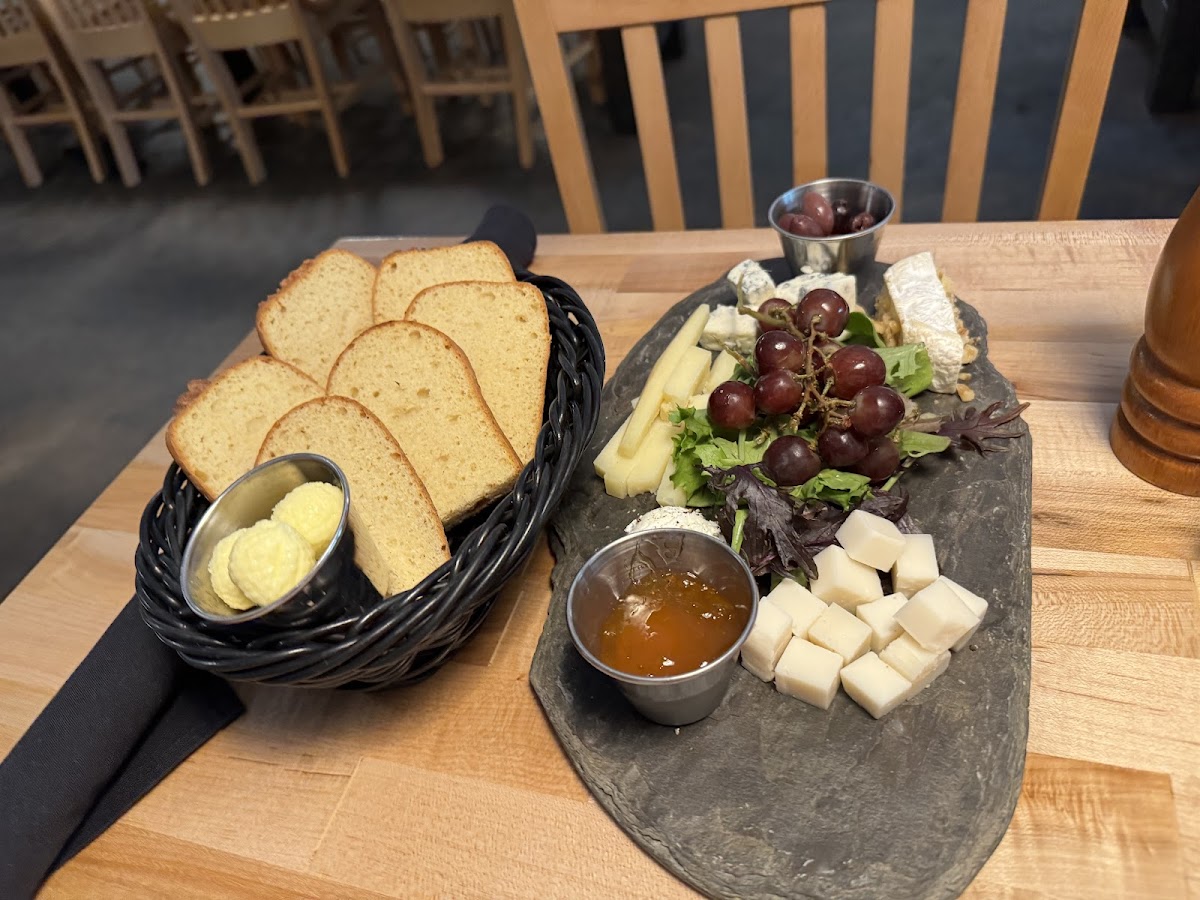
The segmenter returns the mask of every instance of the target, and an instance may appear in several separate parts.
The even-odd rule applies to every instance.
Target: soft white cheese
[[[932,536],[927,534],[904,534],[905,545],[891,569],[894,590],[909,597],[938,579],[939,571]]]
[[[938,272],[932,254],[927,251],[900,260],[884,272],[884,291],[881,295],[878,311],[883,316],[894,315],[899,324],[902,344],[924,343],[933,368],[932,391],[944,393],[955,393],[964,357],[965,341],[958,329],[953,297],[948,294]]]
[[[953,581],[944,575],[937,580],[946,584],[968,608],[976,618],[976,623],[951,649],[956,652],[965,648],[973,637],[987,612],[988,606],[987,601]]]
[[[774,295],[796,304],[810,291],[820,288],[833,290],[845,299],[852,310],[857,308],[857,295],[855,276],[839,273],[828,274],[805,274],[781,283],[776,286]]]
[[[775,685],[780,692],[822,709],[828,709],[837,691],[840,679],[839,674],[842,669],[842,659],[838,654],[797,637],[793,637],[775,666]]]
[[[887,664],[874,652],[869,652],[843,668],[841,674],[842,685],[848,695],[872,716],[877,719],[888,713],[911,696],[912,684]]]
[[[665,506],[650,511],[636,518],[624,529],[626,533],[631,533],[656,529],[677,528],[696,531],[718,538],[723,538],[718,525],[705,517],[700,511],[677,506]]]
[[[871,629],[852,613],[835,604],[830,604],[817,618],[808,629],[808,640],[841,656],[845,663],[849,663],[863,654],[870,646],[872,634]]]
[[[763,602],[772,603],[788,614],[792,622],[793,635],[798,638],[806,638],[810,627],[826,608],[827,604],[823,602],[793,579],[785,578],[768,595]]]
[[[872,629],[871,649],[875,652],[879,652],[902,633],[903,629],[894,617],[895,613],[908,602],[903,594],[893,593],[879,600],[861,604],[855,610],[856,615]]]
[[[736,308],[729,306],[717,306],[712,311],[699,339],[701,347],[707,350],[721,350],[730,347],[747,356],[752,353],[758,336],[757,329],[757,322],[753,317],[739,313]]]
[[[760,603],[756,615],[754,625],[741,650],[741,660],[744,667],[757,677],[764,681],[771,681],[774,677],[776,664],[792,637],[792,625],[790,617],[780,609],[772,604]]]
[[[739,284],[749,306],[756,309],[766,300],[775,295],[776,288],[773,280],[768,272],[756,261],[747,259],[732,268],[727,275],[727,280],[736,288]]]
[[[905,605],[895,613],[895,619],[924,649],[936,652],[947,651],[978,624],[978,619],[949,586],[939,580],[913,595]]]
[[[851,559],[842,546],[832,545],[813,557],[819,576],[811,582],[810,591],[820,599],[852,610],[861,603],[882,598],[883,594],[878,574],[873,568]]]
[[[837,542],[844,548],[851,559],[879,570],[889,570],[905,546],[904,536],[893,522],[876,515],[857,509],[852,511],[836,533]]]

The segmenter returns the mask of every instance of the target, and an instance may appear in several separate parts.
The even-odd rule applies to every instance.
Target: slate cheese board
[[[642,848],[676,876],[708,896],[747,898],[858,898],[955,897],[965,889],[1002,839],[1015,808],[1023,774],[1028,726],[1030,664],[1032,447],[1028,432],[987,456],[959,453],[921,460],[900,482],[911,498],[909,514],[920,529],[933,534],[943,573],[989,600],[989,612],[969,648],[956,654],[947,672],[922,693],[877,722],[840,691],[828,712],[782,695],[738,666],[726,698],[712,717],[676,730],[641,719],[610,682],[578,656],[568,633],[564,609],[570,582],[587,558],[655,504],[652,494],[620,501],[608,496],[589,464],[626,417],[655,359],[696,306],[735,303],[733,287],[723,279],[678,302],[633,348],[603,391],[600,423],[549,532],[555,558],[550,609],[531,667],[530,681],[565,751],[598,801]],[[988,360],[986,325],[973,308],[958,300],[961,318],[979,345],[980,357],[968,367],[977,407],[1016,400],[1013,387]],[[859,304],[870,311],[880,288],[884,264],[858,276]],[[942,414],[965,407],[957,397],[926,393],[917,398],[921,408]],[[778,281],[790,277],[782,259],[763,264]]]

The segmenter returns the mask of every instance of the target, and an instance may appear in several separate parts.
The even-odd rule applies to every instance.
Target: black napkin
[[[91,842],[201,745],[245,710],[228,683],[188,667],[146,627],[135,599],[126,606],[0,766],[0,898],[31,898],[45,878]]]
[[[527,275],[529,266],[535,255],[537,243],[536,229],[529,218],[521,211],[507,205],[493,205],[485,214],[481,222],[466,241],[488,240],[496,244],[508,258],[516,276]]]

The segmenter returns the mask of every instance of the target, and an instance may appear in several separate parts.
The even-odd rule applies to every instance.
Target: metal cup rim
[[[180,567],[180,587],[185,601],[193,613],[209,622],[225,625],[239,624],[259,618],[276,610],[303,593],[337,549],[349,527],[350,491],[348,480],[339,466],[329,458],[317,453],[299,452],[276,457],[252,468],[222,491],[206,510],[191,532]],[[231,495],[260,472],[273,466],[298,460],[312,461],[327,467],[336,477],[343,494],[343,503],[338,526],[328,545],[307,574],[294,588],[270,604],[229,615],[214,614],[200,606],[192,597],[190,586],[192,568],[196,565],[193,550],[197,545],[196,536],[201,533],[224,498]]]
[[[828,177],[794,186],[783,192],[772,201],[768,208],[768,220],[771,227],[781,236],[792,240],[834,243],[869,235],[880,230],[890,221],[896,210],[895,200],[891,192],[882,186],[866,179],[833,177]],[[778,216],[775,209],[787,195],[830,184],[851,184],[868,186],[882,193],[888,200],[889,210],[885,216],[869,228],[863,230],[842,235],[818,236],[797,235],[783,229],[777,224]]]
[[[600,548],[588,558],[573,579],[568,592],[566,611],[568,628],[575,647],[588,663],[602,673],[622,683],[643,686],[679,684],[695,678],[725,662],[740,651],[756,621],[758,593],[756,580],[745,560],[722,540],[692,529],[663,528],[646,530],[623,535]],[[746,624],[736,640],[723,652],[705,666],[672,676],[648,676],[636,675],[616,669],[599,660],[586,645],[579,634],[575,624],[574,601],[585,571],[593,560],[616,547],[658,532],[670,532],[702,538],[736,560],[751,586],[752,603]]]

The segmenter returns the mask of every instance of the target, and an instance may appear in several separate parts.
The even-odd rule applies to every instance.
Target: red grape
[[[852,217],[848,201],[844,200],[835,200],[832,205],[835,219],[832,231],[833,235],[843,235],[850,232],[850,224]]]
[[[849,229],[853,232],[859,232],[873,227],[876,223],[875,217],[869,212],[864,211],[859,213],[852,218]]]
[[[755,400],[755,391],[751,386],[738,381],[731,380],[718,385],[711,393],[708,400],[708,416],[710,421],[719,428],[739,430],[749,427],[756,419]]]
[[[817,438],[817,449],[821,458],[827,466],[834,468],[844,468],[858,462],[866,456],[868,449],[867,442],[852,431],[827,426]]]
[[[798,236],[811,237],[821,237],[825,236],[819,224],[812,218],[804,213],[792,214],[786,226],[780,225],[790,233]]]
[[[905,408],[904,400],[898,392],[886,385],[869,385],[861,390],[853,399],[854,405],[851,409],[849,416],[853,429],[859,434],[865,437],[874,437],[888,434],[896,427],[904,416]]]
[[[864,388],[871,385],[882,385],[886,377],[886,367],[882,357],[869,348],[859,345],[847,345],[836,352],[828,359],[833,378],[832,394],[839,399],[850,400]]]
[[[790,232],[792,231],[796,214],[790,212],[786,212],[781,215],[777,221],[777,224],[780,229]]]
[[[831,235],[835,222],[835,216],[833,208],[828,200],[819,193],[811,190],[804,195],[802,202],[802,213],[808,216],[816,222],[825,236]]]
[[[804,439],[793,435],[786,435],[778,438],[769,445],[763,459],[763,467],[766,473],[777,485],[790,487],[803,484],[816,475],[822,468],[821,460]]]
[[[833,337],[842,333],[846,326],[849,314],[849,306],[842,296],[831,289],[819,288],[808,292],[792,313],[793,322],[798,329],[806,333],[811,331]]]
[[[791,314],[792,306],[788,301],[777,297],[772,297],[761,304],[758,309],[759,313],[770,316],[780,315],[786,318]],[[767,324],[759,321],[758,328],[760,335],[770,331],[786,331],[785,325],[781,322],[777,324]]]
[[[803,372],[805,357],[804,341],[785,331],[769,331],[758,337],[755,348],[755,356],[760,376],[782,368],[794,372]]]
[[[754,389],[754,398],[759,410],[768,415],[790,414],[799,409],[804,397],[804,389],[797,382],[790,371],[783,369],[777,369],[759,377]]]
[[[868,442],[868,453],[850,468],[852,472],[868,477],[873,482],[880,482],[885,480],[895,472],[900,462],[900,455],[896,444],[886,437],[877,437]]]

